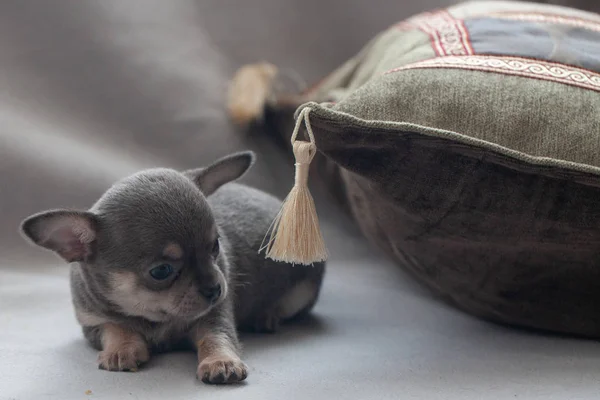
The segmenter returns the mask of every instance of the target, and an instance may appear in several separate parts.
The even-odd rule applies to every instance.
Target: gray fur
[[[323,262],[311,267],[295,266],[268,260],[258,252],[263,238],[281,205],[279,200],[263,192],[231,181],[241,177],[252,164],[253,155],[250,151],[224,157],[210,166],[181,173],[170,169],[152,169],[140,172],[116,183],[87,211],[52,210],[31,216],[22,223],[22,231],[33,243],[51,249],[72,264],[70,277],[74,307],[85,336],[96,349],[103,350],[103,327],[110,323],[141,335],[150,350],[156,352],[198,343],[207,332],[227,339],[228,344],[238,355],[239,347],[236,329],[267,331],[273,330],[282,317],[281,299],[300,283],[309,282],[315,289],[314,294],[299,313],[308,312],[317,299],[324,272]],[[156,281],[148,274],[149,268],[165,262],[171,264],[179,274],[176,279],[165,282]],[[221,284],[224,294],[212,305],[198,291]],[[181,260],[165,260],[162,250],[172,242],[184,251]],[[244,380],[245,369],[241,376],[202,378],[209,382]],[[212,254],[217,234],[221,250],[215,258]]]

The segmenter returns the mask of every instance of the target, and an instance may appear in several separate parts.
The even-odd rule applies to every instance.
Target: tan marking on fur
[[[318,287],[315,283],[308,281],[302,281],[295,286],[279,300],[278,305],[280,313],[279,317],[284,319],[291,318],[311,303],[317,294]]]
[[[101,368],[108,370],[123,370],[136,371],[139,365],[149,360],[150,356],[148,348],[146,343],[140,334],[126,329],[114,323],[105,323],[102,328],[101,341],[103,350],[99,353],[98,360]]]
[[[272,83],[278,72],[278,68],[269,63],[264,62],[242,66],[238,71],[230,83],[227,106],[230,117],[237,123],[244,126],[254,120],[262,118],[265,105],[272,91]]]
[[[133,316],[142,316],[151,320],[161,321],[167,318],[161,311],[165,308],[173,308],[174,306],[168,292],[154,292],[138,285],[138,278],[136,274],[132,272],[112,272],[110,281],[113,291],[107,296],[111,302],[118,305],[125,314]]]
[[[183,250],[181,246],[179,244],[172,242],[167,245],[163,250],[163,256],[167,257],[168,259],[175,260],[180,260],[183,256]]]
[[[137,333],[126,329],[114,323],[105,323],[102,328],[102,345],[104,350],[110,350],[108,351],[116,350],[124,345],[132,342],[136,342],[143,341],[142,337]]]
[[[112,272],[109,281],[112,288],[107,297],[110,301],[119,306],[124,314],[132,316],[141,316],[153,321],[164,321],[170,318],[175,314],[183,318],[197,318],[211,310],[209,304],[197,293],[197,289],[187,281],[179,279],[170,289],[162,291],[152,291],[145,288],[142,284],[138,284],[138,277],[135,273],[127,271]],[[226,281],[223,274],[218,270],[219,279],[225,296],[227,289]]]
[[[242,360],[226,335],[221,333],[208,332],[196,343],[198,351],[198,355],[199,365],[197,371],[197,376],[205,382],[212,383],[230,383],[244,380],[248,374],[248,368]],[[222,375],[223,381],[219,380]]]
[[[98,316],[94,314],[80,310],[75,311],[77,322],[82,326],[92,327],[101,325],[108,322],[106,318]]]
[[[198,358],[200,362],[207,358],[224,358],[222,357],[231,358],[239,358],[227,335],[220,333],[216,333],[208,332],[196,343],[198,352]]]

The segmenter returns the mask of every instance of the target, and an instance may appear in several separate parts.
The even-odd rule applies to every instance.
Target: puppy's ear
[[[255,159],[254,153],[250,151],[246,151],[229,155],[218,160],[207,167],[185,171],[184,174],[194,181],[204,194],[206,196],[208,196],[216,191],[220,187],[226,183],[230,182],[239,178],[251,167]]]
[[[79,211],[57,210],[52,210],[30,216],[23,221],[20,228],[23,235],[37,245],[51,250],[55,252],[68,262],[83,261],[92,255],[92,245],[96,238],[97,230],[97,219],[95,215],[89,212]]]

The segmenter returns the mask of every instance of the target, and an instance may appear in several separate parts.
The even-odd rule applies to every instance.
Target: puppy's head
[[[55,252],[68,262],[79,262],[88,282],[86,287],[115,307],[117,312],[154,321],[177,319],[191,320],[204,315],[227,294],[227,262],[224,250],[228,245],[221,237],[206,198],[224,184],[242,176],[253,163],[253,152],[243,152],[228,156],[207,167],[182,172],[166,169],[146,170],[119,181],[105,193],[89,211],[52,210],[33,215],[24,220],[21,226],[22,233],[34,243]]]

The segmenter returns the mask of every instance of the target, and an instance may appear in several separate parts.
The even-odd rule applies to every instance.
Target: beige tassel
[[[268,244],[262,246],[261,251],[267,249],[266,257],[274,260],[297,264],[309,265],[327,259],[327,253],[322,235],[320,230],[319,223],[313,199],[307,186],[310,164],[316,153],[316,147],[313,133],[310,125],[309,114],[311,109],[307,107],[302,110],[298,116],[291,140],[295,159],[295,184],[286,198],[265,239]],[[295,140],[304,121],[311,142]]]

